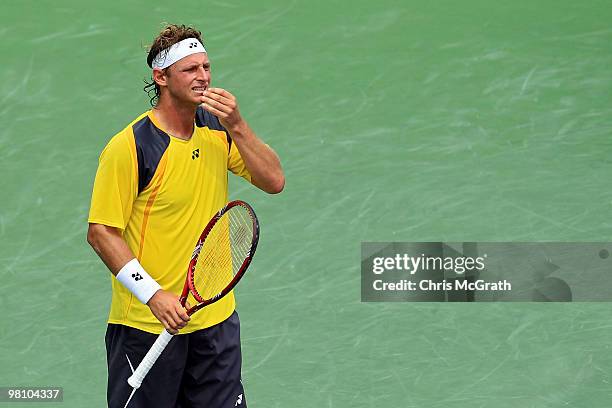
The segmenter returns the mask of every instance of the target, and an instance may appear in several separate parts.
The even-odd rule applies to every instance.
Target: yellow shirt
[[[216,117],[199,107],[191,140],[178,139],[163,132],[151,111],[145,112],[112,138],[101,154],[93,189],[91,206],[88,221],[121,229],[126,242],[146,271],[166,290],[178,294],[182,291],[191,254],[203,229],[215,213],[227,203],[228,169],[250,182],[251,178],[237,149]],[[159,334],[164,328],[147,307],[113,277],[112,282],[112,301],[108,322],[124,325]],[[188,333],[220,323],[230,316],[235,308],[234,294],[230,293],[219,301],[195,313],[181,333]]]

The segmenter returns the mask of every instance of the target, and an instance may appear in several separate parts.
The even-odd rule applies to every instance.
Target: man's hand
[[[240,114],[236,98],[229,92],[221,88],[208,88],[204,93],[201,99],[203,104],[203,108],[210,112],[219,118],[221,125],[231,133],[238,127],[243,124],[243,120]]]
[[[151,297],[147,304],[151,310],[153,314],[172,335],[177,334],[179,330],[186,326],[190,318],[187,313],[185,308],[180,304],[178,295],[160,289]]]
[[[284,174],[278,157],[272,148],[259,139],[241,116],[236,99],[232,94],[221,88],[208,88],[200,99],[204,109],[218,117],[221,124],[229,133],[236,146],[251,177],[252,184],[271,194],[276,194],[283,190],[285,182]]]

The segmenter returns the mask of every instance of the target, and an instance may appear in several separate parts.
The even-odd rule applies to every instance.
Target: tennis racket
[[[229,293],[241,279],[250,264],[258,243],[259,233],[259,224],[255,213],[250,205],[242,201],[231,201],[211,219],[203,231],[197,242],[188,267],[186,280],[180,299],[181,304],[185,306],[189,293],[199,303],[187,310],[187,314],[191,315],[202,308],[219,300]],[[143,380],[153,365],[172,338],[172,334],[165,330],[158,337],[137,368],[128,380],[129,385],[135,389],[139,388]]]

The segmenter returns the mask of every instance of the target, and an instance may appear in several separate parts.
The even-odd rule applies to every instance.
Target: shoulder
[[[126,127],[110,139],[103,153],[108,152],[119,155],[124,154],[130,154],[131,158],[136,158],[139,162],[152,160],[158,161],[170,144],[170,136],[156,126],[148,114],[148,112],[145,112],[127,125]]]
[[[103,154],[111,152],[115,154],[119,154],[122,152],[128,152],[133,150],[135,142],[134,140],[135,136],[134,127],[143,121],[143,119],[148,117],[146,112],[145,112],[132,121],[125,127],[117,133],[109,140],[102,153]]]
[[[170,136],[155,125],[153,121],[149,116],[147,112],[131,123],[129,127],[129,131],[132,135],[132,139],[136,149],[139,153],[148,154],[161,155],[168,147],[170,143]]]

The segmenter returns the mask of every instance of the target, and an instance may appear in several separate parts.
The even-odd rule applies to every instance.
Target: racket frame
[[[196,244],[188,267],[187,276],[183,290],[179,299],[182,305],[185,306],[189,293],[191,293],[195,300],[200,303],[187,310],[188,315],[191,315],[202,308],[219,300],[229,293],[236,285],[245,273],[249,266],[256,250],[259,238],[259,223],[256,215],[252,207],[247,203],[241,200],[235,200],[230,202],[215,214],[203,231]],[[199,255],[206,239],[212,229],[221,218],[226,213],[232,208],[239,206],[245,207],[248,211],[252,222],[253,234],[251,247],[240,268],[228,285],[219,293],[210,299],[203,299],[194,286],[193,279]]]

